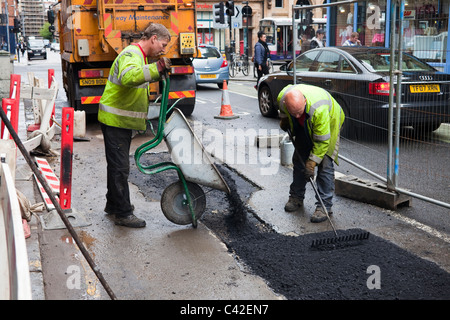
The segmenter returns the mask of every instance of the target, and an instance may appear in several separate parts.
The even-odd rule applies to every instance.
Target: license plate
[[[40,53],[35,53],[36,56],[40,55]]]
[[[215,74],[203,74],[205,75],[200,75],[200,78],[203,79],[213,79],[217,78],[217,75]]]
[[[419,93],[440,92],[440,85],[438,84],[428,84],[424,85],[410,85],[410,89],[411,93]]]
[[[99,85],[106,85],[107,79],[103,78],[94,78],[90,79],[80,79],[80,85],[82,86]]]

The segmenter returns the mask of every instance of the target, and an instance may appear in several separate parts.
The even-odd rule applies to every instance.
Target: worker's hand
[[[308,158],[305,165],[304,176],[307,181],[309,181],[310,178],[314,178],[314,171],[316,164],[313,160],[309,160]]]
[[[171,68],[171,61],[169,58],[163,57],[161,59],[156,62],[158,71],[161,74],[159,75],[163,75],[167,74],[168,70],[169,72]]]
[[[288,117],[285,117],[281,118],[279,126],[280,126],[280,128],[284,131],[286,131],[291,128],[290,127],[289,119]]]

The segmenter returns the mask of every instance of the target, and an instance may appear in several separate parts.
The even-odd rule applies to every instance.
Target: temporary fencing
[[[375,4],[364,1],[340,1],[321,5],[293,6],[294,10],[302,11],[320,8],[327,10],[329,14],[337,18],[326,28],[332,30],[341,30],[342,33],[330,34],[338,47],[348,31],[352,32],[357,24],[362,46],[378,46],[390,48],[390,55],[379,54],[377,58],[385,65],[383,70],[387,76],[385,82],[369,84],[365,97],[361,99],[361,91],[365,88],[358,86],[352,87],[351,81],[342,81],[342,86],[346,86],[346,92],[354,98],[351,106],[346,104],[344,99],[339,99],[339,89],[333,87],[329,90],[343,108],[347,118],[341,135],[340,151],[341,159],[351,163],[370,175],[384,182],[388,190],[400,193],[433,203],[446,208],[450,208],[450,194],[447,189],[450,175],[450,82],[432,68],[450,73],[448,35],[449,19],[441,7],[425,6],[405,8],[405,1],[391,1]],[[424,61],[430,70],[419,73],[415,67]],[[318,58],[327,59],[328,66],[333,63],[333,57],[322,55]],[[362,20],[347,19],[357,11]],[[411,54],[421,59],[418,63],[416,59],[399,53]],[[383,14],[390,19],[376,19]],[[294,28],[294,39],[298,29]],[[413,77],[418,78],[411,84]],[[384,30],[389,25],[391,30]]]

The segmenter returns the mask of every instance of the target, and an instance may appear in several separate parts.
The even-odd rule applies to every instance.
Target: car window
[[[299,71],[309,71],[311,68],[319,52],[320,51],[311,51],[299,56],[296,61],[296,70]],[[289,72],[290,71],[292,71],[292,66],[291,64]]]
[[[200,49],[202,59],[203,58],[220,58],[221,55],[220,54],[215,48],[209,47],[199,47]]]
[[[44,42],[41,40],[30,40],[29,42],[29,46],[32,47],[41,48],[39,47],[44,47]]]
[[[353,67],[349,61],[342,56],[341,55],[340,62],[340,67],[339,72],[346,73],[356,73],[356,71]]]
[[[327,51],[323,51],[321,55],[318,57],[317,62],[318,63],[317,70],[319,72],[338,72],[338,69],[340,56],[338,53]]]
[[[369,71],[374,72],[389,72],[390,66],[390,53],[373,53],[355,54],[354,57],[360,61]],[[435,71],[434,68],[412,56],[403,53],[402,60],[402,67],[403,71]]]

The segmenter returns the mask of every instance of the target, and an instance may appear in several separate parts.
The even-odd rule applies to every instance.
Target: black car
[[[40,58],[47,59],[47,55],[46,46],[43,40],[41,39],[29,39],[27,45],[27,52],[28,60],[30,60],[33,58]]]
[[[298,56],[296,60],[296,73],[297,83],[309,84],[321,87],[329,91],[341,106],[346,114],[346,119],[343,131],[343,136],[350,136],[361,128],[387,128],[388,120],[390,78],[390,49],[383,48],[355,47],[329,47],[310,50]],[[450,106],[450,75],[440,72],[419,59],[404,52],[402,56],[401,105],[401,126],[411,126],[416,130],[428,132],[435,131],[443,122],[450,122],[449,110]],[[292,61],[282,67],[281,71],[264,76],[258,84],[258,96],[260,112],[264,117],[276,117],[278,113],[277,96],[284,87],[293,83],[293,65]]]

